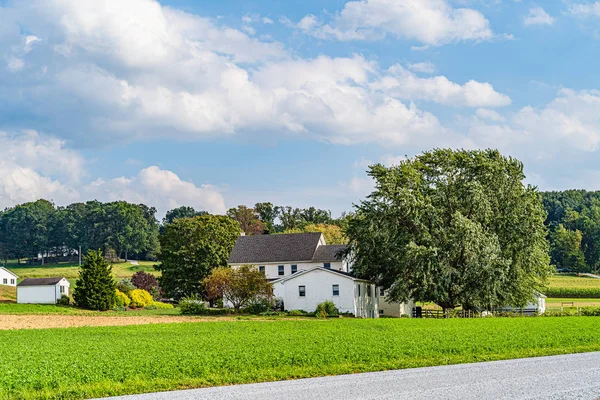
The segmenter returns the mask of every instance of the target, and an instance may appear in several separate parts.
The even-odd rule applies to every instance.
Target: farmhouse
[[[17,282],[18,276],[7,269],[3,267],[0,267],[0,285],[12,286],[16,286]]]
[[[288,310],[298,309],[308,311],[314,311],[319,303],[330,299],[341,312],[347,312],[359,317],[378,318],[378,293],[373,282],[358,279],[349,273],[350,269],[347,260],[340,254],[346,249],[346,245],[327,245],[322,234],[316,233],[240,236],[235,244],[228,263],[233,269],[242,265],[254,265],[273,283],[275,296],[283,300],[284,308]]]
[[[38,304],[56,304],[59,299],[64,295],[68,296],[70,284],[66,278],[62,277],[54,277],[52,278],[33,278],[25,279],[17,285],[17,303]]]

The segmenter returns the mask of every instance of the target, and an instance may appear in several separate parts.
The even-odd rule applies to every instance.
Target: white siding
[[[0,268],[0,285],[11,286],[16,286],[17,284],[17,277],[4,268]]]
[[[292,275],[292,265],[297,265],[297,272],[308,270],[317,267],[324,267],[324,262],[294,262],[286,261],[288,262],[272,263],[253,264],[258,270],[260,266],[265,266],[265,275],[267,279],[280,279]],[[341,261],[336,262],[330,262],[331,269],[346,272],[348,272],[346,263]],[[279,275],[279,265],[284,265],[284,275]],[[241,265],[231,265],[231,268],[239,268]]]
[[[381,288],[378,288],[379,292],[379,301],[378,306],[380,315],[394,317],[400,317],[404,315],[411,317],[412,315],[412,310],[415,306],[415,302],[411,301],[404,303],[390,302],[386,300],[385,296],[381,296]]]
[[[318,304],[330,299],[342,313],[351,313],[358,317],[367,317],[374,318],[378,317],[375,285],[362,281],[356,281],[350,277],[320,269],[315,269],[290,279],[274,283],[274,296],[283,299],[285,310],[303,310],[309,312],[314,312]],[[339,295],[333,296],[333,285],[339,285]],[[305,286],[305,296],[299,296],[299,286]],[[358,296],[357,285],[361,285],[361,297]],[[367,286],[371,286],[371,296],[367,296]]]
[[[61,298],[62,294],[59,287],[63,286],[65,291],[65,295],[68,295],[70,285],[68,280],[64,279],[55,285],[39,286],[17,286],[17,303],[28,304],[56,304],[57,300]]]

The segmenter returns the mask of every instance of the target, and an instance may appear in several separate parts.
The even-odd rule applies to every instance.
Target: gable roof
[[[29,278],[25,279],[16,286],[53,286],[57,284],[62,280],[66,278],[60,277],[52,277],[50,278]]]
[[[347,249],[347,245],[322,245],[317,248],[313,256],[312,261],[338,261],[342,259],[340,253]]]
[[[290,262],[311,261],[319,243],[322,235],[319,231],[310,233],[263,235],[239,236],[229,258],[228,263],[233,264],[250,264],[276,262]]]
[[[7,269],[3,267],[0,267],[0,270],[2,270],[10,274],[16,278],[18,278],[18,276],[14,273]]]
[[[318,266],[319,267],[315,267],[305,270],[301,271],[285,277],[272,281],[272,283],[276,283],[288,281],[300,276],[308,274],[317,270],[319,270],[335,274],[354,281],[370,282],[370,281],[362,279],[357,278],[353,275],[349,273],[337,270],[331,269],[326,268]]]

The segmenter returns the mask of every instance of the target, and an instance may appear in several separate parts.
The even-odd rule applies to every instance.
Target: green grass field
[[[20,279],[29,278],[37,278],[58,276],[62,276],[70,280],[74,280],[78,278],[79,274],[79,269],[78,264],[68,263],[63,263],[59,264],[49,264],[45,266],[40,266],[32,267],[23,265],[19,267],[15,265],[11,265],[6,268],[18,275]],[[144,271],[158,276],[160,272],[156,271],[153,266],[155,262],[140,261],[138,265],[133,265],[127,262],[113,264],[113,273],[116,278],[124,278],[131,277],[135,272]]]
[[[549,287],[564,288],[600,288],[600,279],[585,276],[563,275],[555,275],[549,278]]]
[[[117,311],[112,310],[104,312],[100,312],[81,309],[73,307],[53,305],[27,304],[4,303],[0,303],[0,315],[10,315],[14,314],[29,315],[78,315],[101,316],[148,316],[171,315],[180,315],[179,309],[167,309],[147,310],[141,309],[137,310]],[[0,321],[1,324],[1,316]]]
[[[337,374],[473,362],[600,350],[600,318],[589,317],[559,318],[512,318],[425,320],[397,319],[363,320],[358,319],[212,322],[202,323],[12,331],[0,331],[0,399],[76,399],[141,392],[266,381]]]

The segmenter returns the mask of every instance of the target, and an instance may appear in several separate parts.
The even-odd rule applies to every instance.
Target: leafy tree
[[[287,234],[291,233],[314,232],[320,232],[324,234],[325,240],[327,244],[347,244],[347,239],[339,226],[330,224],[308,224],[303,227],[294,229],[287,230],[281,233]]]
[[[586,269],[586,264],[584,255],[581,249],[582,233],[578,230],[573,231],[565,229],[565,228],[561,223],[551,234],[552,242],[551,251],[552,259],[556,261],[556,268],[568,268],[576,272],[580,272]]]
[[[166,226],[163,234],[160,238],[161,251],[159,255],[160,264],[156,268],[163,273],[158,282],[166,295],[178,298],[188,295],[199,294],[203,293],[202,281],[214,268],[226,266],[231,251],[240,233],[239,224],[226,216],[205,215],[200,217],[178,219]]]
[[[309,207],[309,208],[301,210],[301,218],[303,223],[308,224],[329,224],[332,220],[331,215],[331,211],[327,210],[318,209],[314,207]]]
[[[279,219],[281,223],[281,230],[286,231],[295,229],[299,228],[302,221],[302,210],[298,208],[294,208],[287,206],[279,207]]]
[[[232,208],[227,211],[227,216],[234,220],[238,222],[242,231],[248,235],[252,235],[263,234],[265,229],[264,225],[258,218],[253,209],[247,207],[243,205],[240,205],[236,208]]]
[[[224,267],[214,269],[208,277],[204,279],[204,285],[206,289],[206,297],[212,301],[221,299],[232,304],[236,311],[248,305],[253,301],[260,299],[270,299],[273,295],[273,287],[271,283],[265,279],[264,275],[254,267],[245,265],[235,269]]]
[[[354,257],[354,272],[364,278],[371,279],[388,290],[390,299],[398,301],[432,301],[446,309],[461,305],[466,309],[484,308],[491,309],[509,305],[522,306],[534,299],[535,292],[543,290],[546,277],[550,273],[546,229],[544,225],[545,213],[535,188],[522,183],[525,177],[522,163],[515,159],[503,157],[497,150],[475,151],[440,149],[420,155],[389,168],[379,165],[371,166],[368,174],[376,180],[376,190],[357,207],[355,218],[350,221],[347,233],[351,247],[348,254]]]
[[[138,271],[131,277],[131,282],[136,288],[140,289],[145,290],[150,293],[155,290],[159,287],[158,282],[155,276],[149,273],[142,271]]]
[[[254,208],[254,212],[258,215],[258,217],[263,224],[266,230],[270,233],[275,233],[275,220],[279,213],[279,207],[273,206],[273,204],[269,202],[264,202],[262,203],[256,203]]]
[[[80,275],[76,283],[76,287],[73,296],[76,304],[80,307],[92,310],[104,311],[113,307],[116,300],[116,285],[112,273],[112,267],[104,258],[101,251],[89,251],[83,264],[80,269]]]
[[[206,215],[209,213],[205,211],[196,211],[193,207],[187,206],[182,206],[169,211],[168,211],[163,219],[163,225],[168,225],[172,223],[177,219],[184,218],[190,218],[198,216]]]

